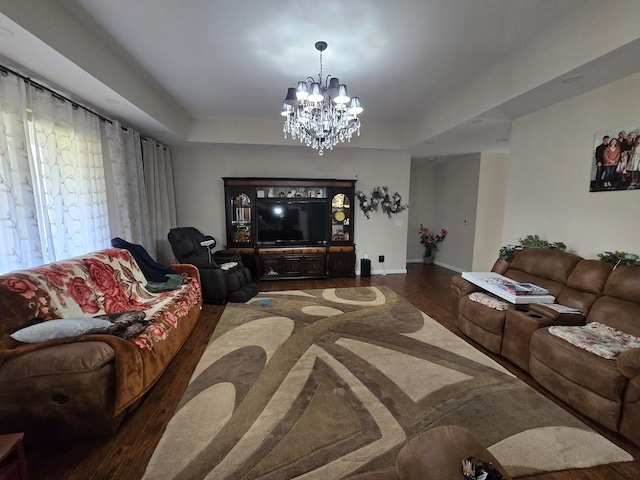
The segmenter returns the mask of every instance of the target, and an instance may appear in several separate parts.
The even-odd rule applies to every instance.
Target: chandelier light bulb
[[[308,87],[306,82],[302,81],[299,81],[297,85],[296,94],[296,96],[298,101],[303,101],[308,98],[309,92]]]
[[[293,107],[292,105],[285,102],[283,102],[281,113],[281,115],[287,117],[293,114]]]
[[[296,88],[289,88],[281,110],[281,115],[285,118],[283,128],[284,138],[289,136],[318,151],[321,156],[327,149],[331,150],[339,143],[351,140],[354,133],[360,134],[360,119],[356,116],[363,111],[359,97],[349,98],[347,91],[347,86],[339,82],[338,78],[328,75],[323,85],[323,74],[322,53],[327,47],[326,42],[318,42],[314,45],[320,53],[320,69],[317,82],[312,77],[308,77],[306,81],[298,81]]]
[[[363,112],[363,110],[359,97],[353,97],[349,105],[348,112],[353,115],[357,115]]]
[[[347,86],[343,84],[341,84],[338,88],[338,95],[334,98],[334,102],[338,104],[345,104],[349,102],[350,98],[347,94]]]
[[[316,103],[321,101],[325,98],[324,97],[321,92],[321,88],[319,83],[312,83],[311,86],[310,90],[310,94],[308,95],[307,99],[312,102],[316,102]]]

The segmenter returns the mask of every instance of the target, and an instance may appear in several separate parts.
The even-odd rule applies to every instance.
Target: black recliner
[[[201,279],[203,298],[204,303],[222,304],[227,302],[242,303],[247,301],[258,293],[258,287],[252,280],[250,272],[242,263],[241,258],[236,252],[229,250],[212,251],[215,246],[215,238],[201,233],[196,227],[180,227],[171,229],[167,237],[177,261],[181,263],[193,264],[198,268]],[[213,241],[208,247],[200,244],[207,241]],[[235,262],[237,265],[227,269],[229,262]]]

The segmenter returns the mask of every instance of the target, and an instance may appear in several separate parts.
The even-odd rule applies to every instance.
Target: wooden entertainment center
[[[353,210],[356,180],[318,179],[253,178],[224,177],[227,247],[239,253],[244,263],[256,278],[267,280],[294,278],[321,278],[345,276],[355,276],[355,249],[353,223]]]

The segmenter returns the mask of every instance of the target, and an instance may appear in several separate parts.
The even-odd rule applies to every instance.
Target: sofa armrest
[[[460,275],[455,275],[451,280],[451,287],[452,291],[460,298],[466,295],[475,291],[481,291],[482,289],[476,285],[466,280]]]
[[[640,348],[635,348],[633,349],[625,350],[616,358],[616,366],[622,375],[629,379],[640,376]]]
[[[584,325],[586,321],[586,317],[581,314],[576,314],[560,313],[548,307],[544,304],[535,303],[531,303],[526,305],[529,310],[543,316],[547,319],[549,319],[545,326],[556,325]]]
[[[198,283],[201,283],[199,271],[195,265],[189,264],[171,264],[170,267],[178,274],[196,278],[198,281]]]
[[[200,274],[203,299],[204,303],[224,303],[227,297],[228,292],[226,276],[228,275],[223,270],[219,269],[204,268],[199,270]]]
[[[457,321],[459,314],[459,303],[461,298],[472,292],[481,290],[480,288],[464,279],[459,274],[452,277],[450,285],[451,295],[452,320],[457,323]]]

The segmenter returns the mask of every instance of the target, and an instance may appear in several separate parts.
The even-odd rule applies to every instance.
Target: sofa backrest
[[[202,246],[200,242],[214,238],[206,236],[194,227],[179,227],[170,229],[167,237],[173,252],[179,263],[192,263],[193,258],[199,258],[208,259],[209,252],[207,247]]]
[[[492,270],[520,282],[530,282],[547,288],[552,295],[556,296],[557,303],[579,309],[586,317],[586,322],[598,322],[640,337],[640,267],[619,266],[616,268],[611,264],[596,260],[588,260],[573,254],[558,250],[526,248],[516,252],[511,260],[498,259]]]
[[[592,260],[582,259],[571,272],[568,278],[566,286],[559,294],[556,299],[557,303],[579,309],[583,314],[587,315],[595,302],[602,294],[609,275],[614,265],[597,260]]]
[[[587,317],[587,322],[597,322],[606,324],[618,330],[640,337],[640,267],[618,266],[608,276],[603,291],[603,295],[595,301]]]
[[[515,252],[514,256],[502,274],[519,282],[530,282],[548,289],[551,295],[558,296],[565,287],[570,274],[583,257],[577,255],[558,250],[531,248],[526,248],[520,251]]]
[[[23,270],[10,272],[0,277],[0,345],[8,335],[35,318],[46,320],[58,318],[88,317],[108,313],[117,313],[129,310],[147,310],[151,308],[145,301],[149,301],[153,296],[144,288],[147,282],[135,260],[127,250],[112,248],[77,257]]]

